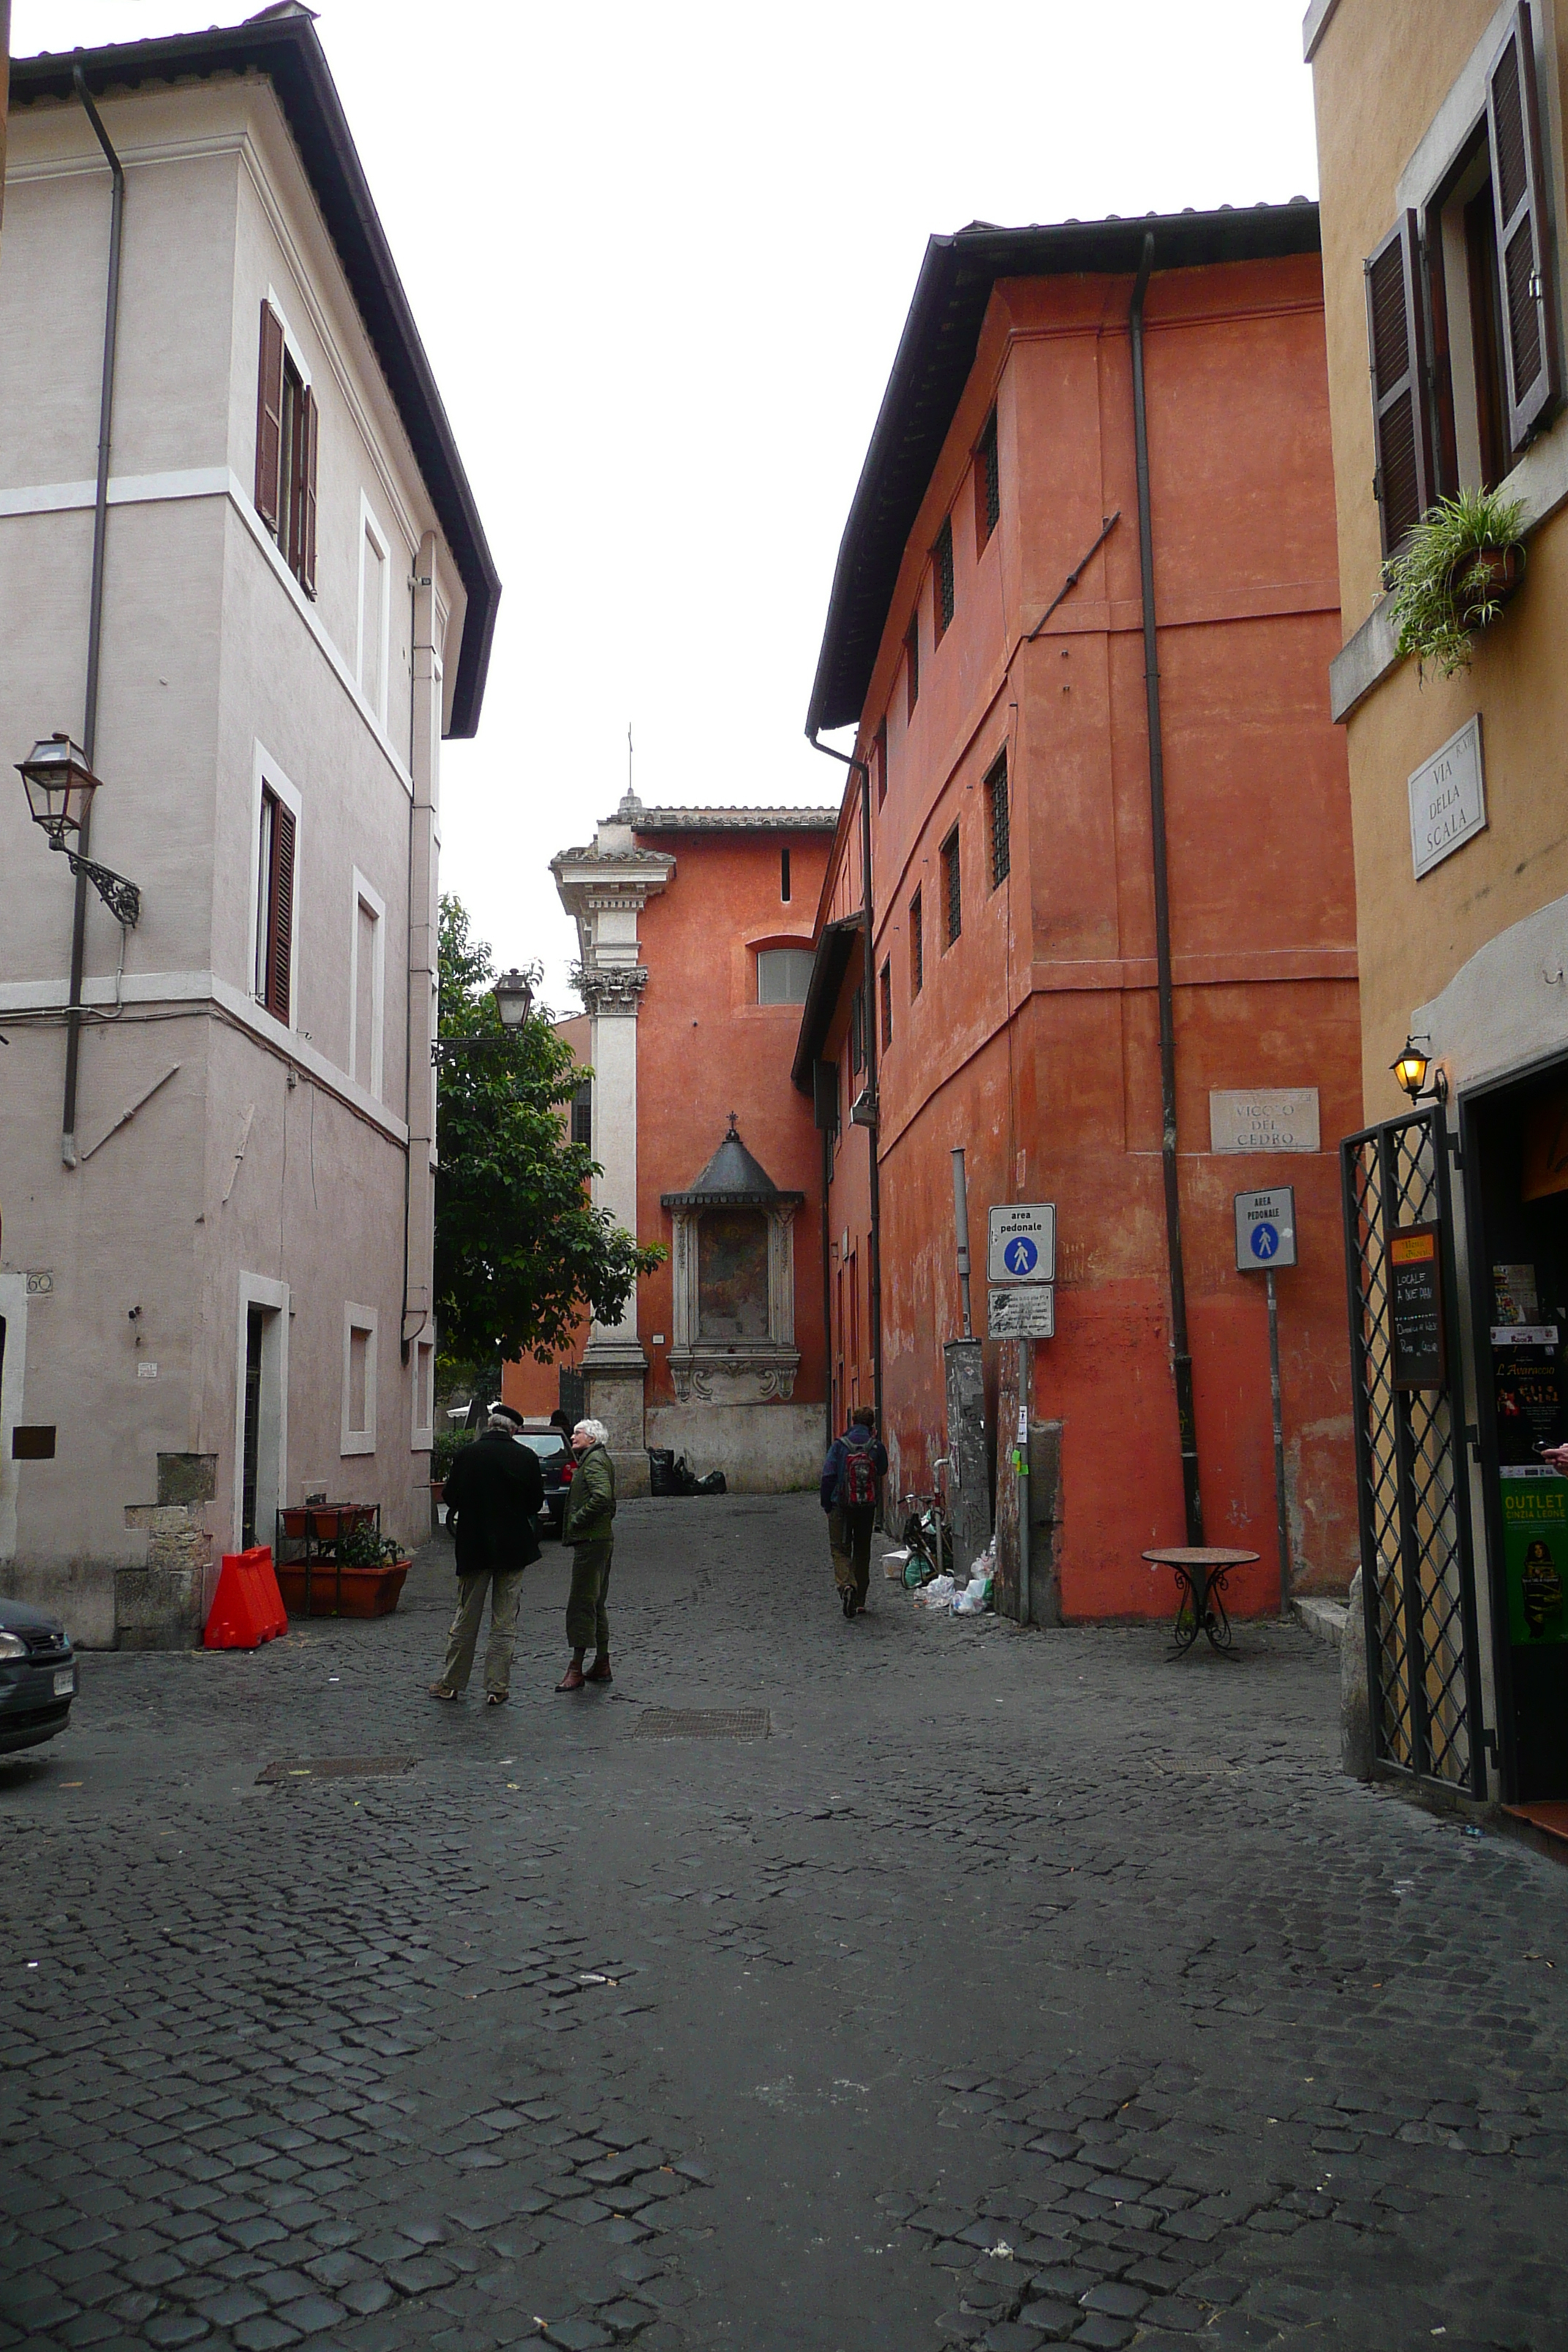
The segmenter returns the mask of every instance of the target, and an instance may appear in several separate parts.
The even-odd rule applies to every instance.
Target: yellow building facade
[[[1568,220],[1568,16],[1559,0],[1315,0],[1303,26],[1317,113],[1331,425],[1345,646],[1330,670],[1331,708],[1347,732],[1354,834],[1366,1129],[1342,1147],[1373,1766],[1510,1804],[1568,1835],[1568,1485],[1541,1455],[1568,1431],[1568,411],[1564,411],[1563,227]],[[1439,500],[1477,490],[1520,501],[1522,573],[1516,591],[1452,677],[1399,654],[1384,566]],[[1393,1067],[1408,1038],[1419,1050],[1404,1085]]]

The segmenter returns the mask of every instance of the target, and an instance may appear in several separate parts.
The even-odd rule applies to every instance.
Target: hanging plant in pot
[[[1475,635],[1498,617],[1521,581],[1526,554],[1519,536],[1525,512],[1523,500],[1500,499],[1495,492],[1464,491],[1438,502],[1411,531],[1403,549],[1385,565],[1385,583],[1394,597],[1392,614],[1400,656],[1414,655],[1423,677],[1428,663],[1445,678],[1470,664]]]

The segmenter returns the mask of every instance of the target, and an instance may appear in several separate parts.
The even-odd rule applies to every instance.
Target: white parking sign
[[[990,1208],[988,1218],[988,1245],[987,1281],[994,1286],[1013,1283],[1048,1283],[1055,1280],[1055,1203],[1016,1203]]]
[[[1297,1264],[1293,1187],[1284,1186],[1235,1195],[1237,1266],[1238,1270],[1253,1272],[1290,1267]]]

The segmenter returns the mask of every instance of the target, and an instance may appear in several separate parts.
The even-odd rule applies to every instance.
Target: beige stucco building
[[[1318,121],[1328,356],[1345,646],[1331,671],[1331,705],[1347,732],[1353,814],[1367,1133],[1346,1143],[1344,1168],[1373,1730],[1385,1769],[1568,1815],[1568,1484],[1543,1469],[1535,1447],[1563,1434],[1568,1286],[1568,846],[1562,744],[1568,736],[1568,415],[1563,408],[1563,229],[1568,218],[1568,25],[1561,0],[1316,0],[1304,23]],[[1381,567],[1437,497],[1493,487],[1523,501],[1527,563],[1521,590],[1452,678],[1398,658]],[[1431,1093],[1414,1109],[1389,1068],[1410,1033],[1432,1056]]]
[[[219,1558],[309,1495],[379,1502],[386,1531],[412,1539],[426,1531],[432,1379],[433,1038],[440,740],[476,730],[499,586],[470,490],[309,15],[287,8],[247,26],[13,64],[0,345],[0,1585],[58,1606],[88,1643],[198,1640]],[[72,1024],[73,877],[33,824],[12,763],[57,729],[92,751],[91,856],[139,886],[140,920],[125,929],[85,886],[79,1017]],[[101,532],[95,484],[111,235],[111,167],[81,95],[82,80],[124,173],[111,432]],[[104,551],[97,717],[85,709],[95,531]],[[80,1032],[75,1111],[63,1097],[68,1029]]]

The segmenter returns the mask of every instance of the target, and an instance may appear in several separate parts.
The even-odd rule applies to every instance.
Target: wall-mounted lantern
[[[47,835],[51,848],[67,856],[72,873],[90,879],[111,915],[126,929],[135,928],[140,917],[140,892],[136,885],[73,849],[69,842],[85,835],[92,802],[101,781],[93,774],[84,752],[64,733],[38,740],[26,761],[16,764],[24,782],[32,820]]]
[[[1449,1090],[1446,1072],[1439,1066],[1430,1087],[1426,1083],[1431,1059],[1429,1053],[1421,1050],[1423,1045],[1429,1046],[1431,1039],[1410,1034],[1391,1068],[1400,1086],[1414,1104],[1428,1098],[1442,1103],[1447,1101]]]

